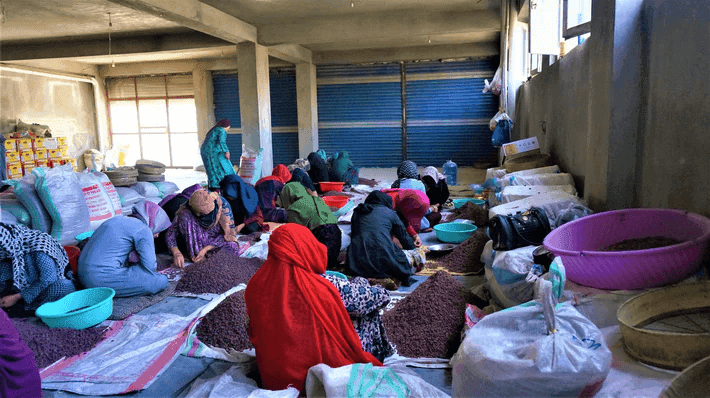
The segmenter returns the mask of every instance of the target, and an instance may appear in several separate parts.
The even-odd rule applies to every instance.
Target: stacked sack
[[[138,172],[135,167],[125,166],[124,167],[120,167],[110,170],[105,171],[105,173],[115,187],[121,187],[130,186],[134,184],[138,181]]]
[[[164,175],[165,169],[165,165],[159,162],[155,161],[141,159],[137,161],[135,167],[138,173],[137,178],[138,181],[147,182],[161,182],[166,180]]]

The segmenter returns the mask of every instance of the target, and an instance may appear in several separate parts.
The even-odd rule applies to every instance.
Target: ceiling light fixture
[[[351,1],[350,6],[351,4],[351,8],[354,8],[354,1]]]
[[[115,67],[115,63],[113,58],[112,55],[112,50],[111,33],[112,27],[111,14],[109,11],[108,15],[109,21],[109,29],[108,36],[109,46],[108,50],[109,50],[108,54],[111,59],[111,67]]]
[[[428,43],[431,44],[431,38],[432,37],[428,36]]]

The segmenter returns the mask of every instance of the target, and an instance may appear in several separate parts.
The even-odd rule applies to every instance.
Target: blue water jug
[[[452,186],[457,185],[457,165],[453,161],[449,160],[443,165],[443,174],[446,178],[447,185],[451,185]]]

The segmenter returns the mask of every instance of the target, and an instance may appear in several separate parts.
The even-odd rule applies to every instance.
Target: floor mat
[[[166,289],[154,295],[148,296],[131,297],[123,298],[114,298],[113,303],[113,311],[108,320],[122,320],[146,308],[163,300],[174,292],[177,281],[172,281]]]

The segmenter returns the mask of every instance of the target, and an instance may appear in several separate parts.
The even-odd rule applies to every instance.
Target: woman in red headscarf
[[[220,183],[225,176],[231,174],[236,174],[230,159],[230,153],[226,143],[227,131],[230,127],[231,122],[227,119],[221,119],[207,134],[201,146],[200,151],[203,162],[208,179],[208,185],[211,190],[215,190],[220,187]]]
[[[356,363],[371,363],[378,366],[382,365],[372,354],[365,352],[338,291],[331,282],[321,276],[326,271],[327,259],[327,248],[317,241],[306,227],[293,223],[289,223],[275,230],[269,240],[269,254],[267,260],[250,280],[245,292],[245,298],[249,320],[250,339],[256,350],[256,361],[264,387],[273,390],[282,390],[291,385],[303,391],[308,369],[313,366],[322,363],[334,368]]]
[[[423,245],[417,232],[420,232],[422,220],[429,211],[429,199],[423,192],[413,189],[387,189],[382,191],[389,195],[393,201],[393,207],[406,227],[407,232],[412,239],[417,247]]]
[[[276,201],[280,194],[285,184],[290,181],[292,177],[287,167],[283,164],[279,164],[272,170],[272,175],[264,177],[257,181],[255,187],[258,197],[258,206],[261,210],[265,222],[287,223],[287,214],[286,209],[277,206]]]

